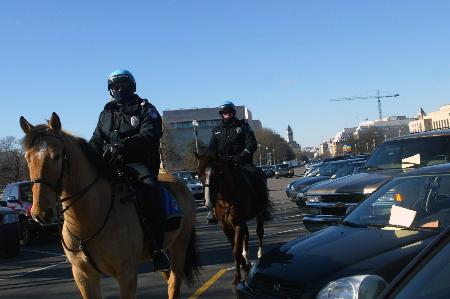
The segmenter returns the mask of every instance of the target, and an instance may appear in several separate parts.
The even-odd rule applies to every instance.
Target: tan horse
[[[263,212],[267,207],[271,205],[268,196],[267,189],[258,192],[245,177],[228,162],[216,156],[195,154],[196,157],[199,161],[199,173],[201,174],[205,189],[205,198],[206,202],[212,201],[216,203],[213,208],[214,213],[220,224],[233,249],[233,253],[235,260],[235,274],[232,282],[234,286],[242,280],[241,271],[241,267],[247,274],[250,267],[250,263],[247,258],[248,249],[249,233],[246,222],[256,217],[257,226],[256,231],[258,239],[258,259],[263,253],[263,237],[264,233],[263,222]]]
[[[20,125],[26,135],[23,144],[33,186],[33,203],[32,212],[33,218],[42,223],[49,223],[53,220],[58,197],[61,198],[64,214],[64,223],[62,229],[62,239],[66,255],[71,264],[74,278],[83,298],[101,298],[100,280],[102,273],[112,276],[118,281],[121,298],[135,298],[137,283],[138,266],[141,261],[150,259],[150,249],[145,239],[135,207],[131,201],[123,203],[115,199],[109,182],[102,173],[93,156],[89,156],[86,141],[61,130],[61,123],[59,118],[54,112],[48,124],[33,126],[24,118],[20,117]],[[171,271],[163,273],[163,278],[168,281],[168,298],[180,298],[181,279],[185,277],[190,284],[197,276],[199,267],[196,259],[195,242],[195,201],[186,187],[169,174],[160,174],[159,179],[171,192],[176,198],[184,216],[178,229],[165,234],[164,247],[168,250],[171,261]]]

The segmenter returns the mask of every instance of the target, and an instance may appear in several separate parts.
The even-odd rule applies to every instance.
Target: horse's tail
[[[200,266],[197,252],[196,235],[195,226],[191,233],[190,239],[189,241],[185,259],[184,268],[183,273],[184,271],[184,276],[189,286],[193,285],[194,282],[198,280],[200,270]]]

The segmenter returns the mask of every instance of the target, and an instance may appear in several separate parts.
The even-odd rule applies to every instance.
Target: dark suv
[[[28,181],[22,181],[9,184],[5,187],[1,201],[6,202],[6,206],[15,210],[19,216],[21,233],[21,237],[23,244],[29,244],[36,240],[39,234],[45,232],[56,232],[58,228],[58,222],[62,223],[61,206],[59,203],[57,206],[57,216],[55,222],[49,225],[42,225],[37,222],[31,217],[32,199],[32,184]]]
[[[305,202],[309,214],[304,217],[303,222],[306,228],[313,231],[335,224],[344,216],[348,208],[355,206],[367,197],[379,187],[389,181],[394,177],[411,169],[449,162],[450,158],[450,130],[442,130],[440,131],[431,131],[406,135],[388,140],[381,144],[373,153],[362,168],[360,173],[325,182],[309,188],[305,196]]]

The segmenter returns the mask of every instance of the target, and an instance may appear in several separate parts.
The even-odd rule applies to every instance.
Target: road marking
[[[65,254],[60,254],[52,252],[46,251],[37,250],[31,249],[21,249],[21,251],[26,252],[34,253],[45,254],[55,256],[61,256],[65,257]]]
[[[204,284],[191,295],[188,299],[195,299],[202,295],[205,291],[215,283],[219,278],[225,274],[225,272],[229,270],[234,268],[233,266],[232,268],[224,269],[226,268],[221,269],[214,275]]]
[[[284,231],[281,231],[273,233],[268,234],[264,234],[265,237],[275,235],[291,232],[302,230],[304,230],[304,228],[295,228],[297,229],[292,229]]]
[[[67,261],[63,261],[56,264],[40,268],[34,269],[29,271],[14,275],[9,276],[5,278],[0,278],[0,281],[7,279],[23,276],[24,276],[31,273],[45,270],[58,266],[62,264],[67,263]]]

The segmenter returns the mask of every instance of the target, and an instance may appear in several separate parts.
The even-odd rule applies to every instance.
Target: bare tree
[[[176,152],[175,148],[175,144],[173,140],[173,133],[171,125],[167,123],[163,120],[163,135],[160,141],[160,145],[161,161],[164,169],[171,171],[173,171],[174,165],[178,164],[180,163],[176,163],[181,160],[181,156]]]
[[[29,176],[27,166],[23,155],[23,151],[20,142],[14,136],[8,136],[0,139],[0,188],[2,188],[7,184],[13,182],[27,179]]]
[[[192,141],[188,143],[184,160],[184,166],[185,170],[196,170],[198,165],[197,159],[195,158],[194,153],[196,150],[195,139],[192,140]],[[200,154],[202,154],[206,153],[208,149],[207,145],[200,140],[198,140],[198,149]]]
[[[279,134],[275,133],[272,129],[267,128],[263,128],[255,131],[255,135],[258,143],[258,147],[255,153],[254,158],[255,164],[259,164],[261,159],[262,164],[266,164],[270,162],[274,163],[280,163],[284,161],[295,159],[295,154],[285,139],[282,138]]]

